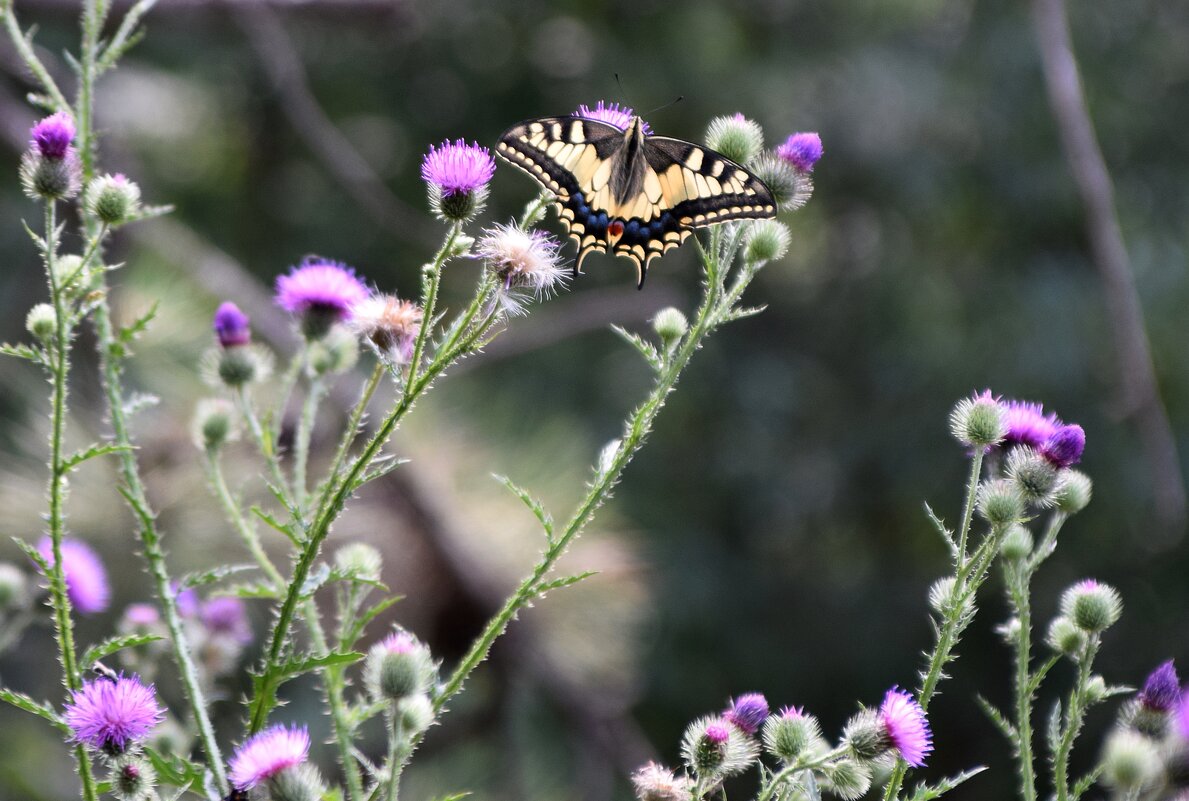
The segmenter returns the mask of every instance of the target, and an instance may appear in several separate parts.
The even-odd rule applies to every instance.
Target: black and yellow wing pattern
[[[597,251],[633,259],[641,288],[651,261],[685,241],[694,229],[735,219],[775,217],[776,204],[768,188],[746,169],[711,149],[674,138],[645,135],[640,119],[634,117],[626,130],[601,121],[579,117],[550,117],[523,122],[505,131],[497,146],[497,154],[529,174],[557,198],[555,209],[578,248],[575,272],[590,252]]]

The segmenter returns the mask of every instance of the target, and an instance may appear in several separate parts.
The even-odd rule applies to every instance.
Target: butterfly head
[[[624,134],[624,141],[633,152],[643,143],[645,136],[645,124],[639,116],[632,116],[631,120]]]

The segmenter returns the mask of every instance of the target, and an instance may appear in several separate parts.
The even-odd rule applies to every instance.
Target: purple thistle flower
[[[43,158],[55,161],[65,158],[70,151],[72,142],[76,133],[75,127],[70,116],[64,112],[58,112],[41,120],[31,128],[32,145],[37,148]]]
[[[215,313],[213,321],[213,328],[219,343],[221,347],[226,348],[245,345],[249,343],[251,338],[250,319],[236,304],[230,301],[226,301],[219,306]]]
[[[185,618],[193,618],[198,616],[200,608],[200,600],[195,589],[190,586],[180,590],[177,580],[171,583],[171,589],[174,595],[176,607],[179,614]]]
[[[1043,406],[1039,403],[1024,401],[1008,400],[1003,403],[1006,434],[1003,444],[1005,448],[1014,445],[1026,445],[1037,449],[1043,446],[1062,424],[1055,414],[1044,415]]]
[[[473,192],[485,187],[492,179],[496,166],[490,150],[475,143],[468,146],[461,138],[453,143],[446,141],[436,148],[432,145],[422,161],[421,176],[426,183],[436,186],[445,196]]]
[[[152,626],[156,624],[160,621],[160,614],[156,607],[146,603],[134,603],[126,607],[123,616],[127,624],[134,627],[144,628]]]
[[[404,630],[399,630],[391,633],[378,642],[378,646],[386,653],[408,654],[424,647],[416,637]]]
[[[1049,436],[1039,450],[1042,455],[1057,467],[1068,468],[1080,461],[1085,445],[1086,438],[1083,428],[1076,424],[1059,426],[1056,431]]]
[[[102,678],[84,683],[82,689],[72,692],[72,700],[65,707],[65,721],[73,731],[74,741],[111,753],[122,753],[130,743],[143,740],[163,717],[163,711],[157,704],[154,687],[142,684],[138,676],[126,677],[121,675],[115,679]]]
[[[253,633],[247,615],[246,605],[241,599],[233,597],[216,597],[202,605],[200,616],[203,623],[212,634],[226,636],[238,644],[245,645],[252,641]]]
[[[804,707],[785,706],[779,710],[778,715],[781,719],[790,720],[795,720],[805,718],[805,712]]]
[[[769,707],[764,695],[757,693],[748,693],[740,696],[732,700],[730,708],[724,711],[723,717],[743,732],[749,735],[753,735],[761,728],[769,713]]]
[[[304,763],[307,759],[310,746],[309,734],[305,727],[286,727],[282,725],[275,725],[252,736],[237,749],[230,762],[230,782],[236,789],[247,790],[279,773],[284,769]]]
[[[932,736],[925,713],[917,701],[908,693],[894,686],[886,694],[880,709],[880,717],[889,740],[902,758],[912,767],[920,767],[924,765],[926,756],[932,751]]]
[[[92,614],[106,611],[110,602],[110,588],[106,571],[98,554],[88,545],[78,540],[64,539],[60,545],[63,562],[62,569],[69,599],[76,610],[82,614]],[[54,562],[52,539],[44,536],[38,543],[38,551],[52,568]]]
[[[776,149],[776,154],[782,159],[799,171],[804,173],[811,172],[824,153],[819,133],[811,132],[799,132],[792,134],[780,145]]]
[[[301,316],[304,334],[312,340],[324,335],[333,323],[349,320],[352,307],[368,297],[369,291],[352,269],[340,263],[308,258],[303,264],[292,269],[290,273],[277,277],[275,302],[288,312]]]
[[[1183,692],[1175,704],[1175,708],[1173,712],[1176,724],[1176,729],[1183,739],[1189,740],[1189,692]]]
[[[724,723],[712,723],[706,727],[704,734],[706,740],[715,745],[721,745],[725,743],[729,740],[730,734],[726,724]]]
[[[1142,705],[1148,709],[1160,712],[1168,712],[1173,709],[1181,695],[1179,680],[1173,660],[1169,660],[1158,667],[1150,674],[1137,698]]]
[[[617,103],[608,104],[600,99],[593,109],[583,103],[571,116],[600,121],[626,131],[636,115],[631,107],[621,106]],[[652,129],[646,121],[641,120],[642,131],[646,135],[652,135]]]

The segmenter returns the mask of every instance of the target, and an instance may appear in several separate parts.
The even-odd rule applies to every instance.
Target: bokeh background
[[[1137,684],[1158,661],[1186,654],[1184,513],[1165,499],[1184,494],[1179,471],[1153,465],[1106,313],[1111,299],[1091,259],[1084,212],[1049,108],[1029,6],[961,0],[505,3],[351,0],[209,2],[166,0],[149,17],[149,36],[100,87],[103,167],[126,172],[175,213],[117,236],[116,311],[130,318],[161,297],[162,314],[139,346],[129,383],[162,401],[136,418],[142,460],[176,573],[244,557],[208,497],[186,423],[202,388],[194,367],[209,342],[209,314],[225,296],[239,300],[282,354],[295,340],[267,306],[271,278],[310,252],[347,261],[381,288],[409,295],[440,231],[427,214],[418,161],[429,144],[460,137],[491,145],[508,124],[607,98],[636,106],[661,133],[698,139],[711,116],[740,111],[762,123],[772,145],[794,130],[819,130],[826,147],[811,204],[790,217],[793,251],[761,274],[751,297],[768,311],[722,330],[697,357],[623,485],[568,562],[601,575],[528,611],[416,758],[405,787],[410,799],[472,789],[482,799],[628,799],[628,772],[649,757],[675,763],[683,725],[741,691],[763,691],[774,704],[807,705],[833,737],[858,702],[875,703],[890,684],[912,685],[930,639],[925,598],[946,557],[921,508],[925,499],[947,519],[957,518],[965,460],[944,426],[951,403],[977,387],[1040,401],[1088,431],[1084,468],[1096,481],[1093,505],[1069,524],[1037,587],[1038,620],[1047,622],[1062,587],[1086,575],[1116,584],[1126,601],[1125,621],[1107,636],[1100,668],[1111,682]],[[699,285],[692,247],[667,255],[638,294],[629,263],[591,258],[587,274],[441,383],[392,446],[413,461],[356,502],[329,547],[360,537],[384,551],[386,582],[408,597],[394,613],[451,662],[541,546],[529,515],[489,477],[506,473],[545,498],[558,517],[580,496],[590,462],[646,388],[647,370],[607,329],[612,322],[639,328],[662,305],[692,308]],[[1117,193],[1117,206],[1177,454],[1189,447],[1186,238],[1189,222],[1189,5],[1152,0],[1073,2],[1072,28],[1090,108]],[[1004,799],[1013,787],[1008,752],[972,697],[1007,698],[1007,653],[992,631],[1005,609],[995,580],[932,714],[938,745],[926,777],[984,762],[993,768],[956,792],[954,798]],[[31,86],[7,41],[0,42],[0,200],[0,339],[21,340],[25,311],[43,296],[35,254],[19,223],[35,209],[19,193],[15,167],[34,113],[21,99]],[[36,538],[43,481],[45,382],[26,364],[0,362],[3,534]],[[73,486],[71,525],[106,557],[117,588],[112,614],[82,622],[82,643],[103,637],[119,609],[151,592],[109,465],[91,465]],[[54,733],[8,707],[0,713],[0,798],[69,798],[73,781]],[[41,624],[0,658],[3,684],[55,699],[52,635]],[[78,14],[67,0],[21,0],[16,7],[64,81]],[[80,443],[104,432],[94,366],[80,358],[71,428]],[[526,177],[501,167],[487,216],[507,221],[535,192]],[[326,730],[312,685],[293,684],[282,716]],[[215,713],[225,738],[236,738],[245,681],[223,685]],[[233,466],[245,492],[263,494],[245,445]],[[1079,760],[1088,766],[1111,707],[1095,712]],[[457,263],[445,291],[457,304],[476,267]],[[166,698],[178,699],[169,673],[158,678]],[[15,546],[0,542],[0,558],[21,561]],[[264,607],[252,609],[258,632],[268,623]]]

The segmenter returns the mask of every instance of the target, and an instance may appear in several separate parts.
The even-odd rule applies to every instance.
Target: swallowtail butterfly
[[[568,233],[578,245],[575,273],[592,250],[630,258],[636,265],[641,288],[652,260],[682,243],[697,228],[737,219],[775,217],[776,203],[768,187],[746,169],[711,149],[675,138],[646,135],[641,118],[633,116],[626,130],[601,121],[577,116],[540,118],[515,125],[501,136],[496,152],[510,163],[526,172],[557,197],[555,208]]]

